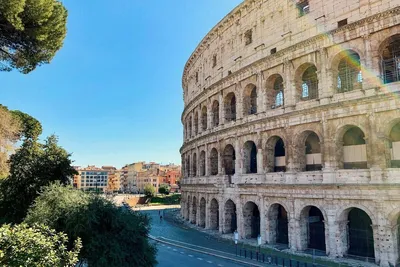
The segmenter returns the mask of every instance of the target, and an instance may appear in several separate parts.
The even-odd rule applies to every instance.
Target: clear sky
[[[153,161],[165,163],[180,163],[179,149],[182,144],[182,125],[180,119],[183,108],[183,100],[181,83],[182,71],[187,59],[204,36],[216,23],[242,1],[240,0],[95,0],[87,1],[63,0],[69,12],[67,37],[63,47],[57,54],[51,64],[40,67],[30,74],[24,75],[16,72],[8,73],[0,73],[1,85],[0,103],[12,109],[20,110],[34,116],[42,123],[44,130],[43,137],[53,134],[58,135],[62,146],[71,153],[75,165],[113,165],[117,167],[137,161]]]

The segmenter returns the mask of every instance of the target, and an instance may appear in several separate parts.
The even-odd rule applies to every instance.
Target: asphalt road
[[[158,244],[158,248],[157,261],[159,262],[158,267],[184,267],[188,266],[193,267],[202,267],[206,266],[213,267],[231,267],[244,266],[230,261],[215,257],[194,252],[180,248],[162,244]]]

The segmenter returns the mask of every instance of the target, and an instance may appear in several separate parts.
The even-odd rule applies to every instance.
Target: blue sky
[[[74,164],[84,166],[89,164],[122,166],[127,163],[144,160],[149,161],[180,163],[179,149],[182,144],[182,127],[180,118],[183,107],[181,80],[184,65],[192,52],[208,31],[241,1],[237,0],[124,0],[113,1],[107,0],[87,1],[63,0],[69,12],[67,37],[63,47],[58,53],[51,64],[40,67],[30,74],[24,75],[16,72],[0,73],[1,85],[1,104],[28,113],[36,118],[42,123],[44,130],[43,137],[53,134],[58,135],[62,146],[73,155]]]

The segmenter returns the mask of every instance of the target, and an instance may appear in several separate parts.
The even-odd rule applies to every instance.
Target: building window
[[[351,91],[355,89],[360,89],[362,85],[363,78],[361,70],[360,58],[358,54],[354,52],[345,52],[345,56],[340,60],[338,68],[337,89],[340,93]]]
[[[271,55],[276,53],[277,52],[277,48],[274,48],[270,50],[270,53]]]
[[[253,40],[252,35],[252,29],[248,30],[247,30],[244,35],[245,41],[245,45],[247,45],[251,44]]]
[[[298,11],[299,9],[299,15],[300,17],[306,15],[304,14],[308,14],[310,11],[309,1],[307,0],[301,0],[296,4],[297,6]]]
[[[400,81],[400,34],[390,37],[388,43],[385,47],[381,53],[382,67],[382,71],[383,71],[382,75],[384,83],[386,84]]]
[[[315,66],[309,66],[303,74],[302,78],[301,93],[301,100],[305,100],[316,99],[318,95],[318,83],[317,70]]]
[[[343,19],[345,20],[338,21],[338,28],[342,27],[348,24],[347,19]]]
[[[213,55],[212,62],[212,66],[213,68],[216,67],[217,63],[217,55]]]
[[[275,105],[275,107],[279,107],[283,105],[283,92],[281,91],[279,91],[276,96]]]

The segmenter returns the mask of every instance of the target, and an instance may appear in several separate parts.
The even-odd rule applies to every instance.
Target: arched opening
[[[307,171],[317,171],[322,170],[322,157],[320,144],[320,140],[317,134],[313,132],[309,132],[307,137],[305,141],[305,168],[301,168],[306,170]]]
[[[274,109],[277,108],[282,107],[284,104],[284,85],[282,76],[278,74],[276,74],[267,79],[267,90],[268,108]]]
[[[341,229],[338,230],[341,232],[340,240],[344,249],[344,254],[348,256],[353,256],[369,258],[375,258],[374,240],[373,235],[372,221],[368,214],[364,211],[358,208],[348,208],[341,214],[340,218],[342,221],[347,222],[347,225],[343,225]]]
[[[247,86],[246,87],[243,94],[244,98],[243,101],[244,106],[243,110],[244,114],[244,116],[255,114],[257,113],[257,89],[255,85],[251,84]]]
[[[191,173],[190,168],[191,168],[190,161],[190,155],[187,155],[186,164],[186,177],[190,177]]]
[[[338,65],[337,86],[337,91],[340,93],[351,91],[357,89],[361,89],[362,85],[363,78],[361,69],[360,56],[356,52],[352,51],[344,51],[339,55],[341,58]]]
[[[218,175],[218,168],[219,170],[218,161],[218,152],[214,147],[211,151],[210,156],[210,167],[211,175]]]
[[[385,84],[396,82],[400,81],[400,34],[398,34],[393,36],[386,40],[381,53],[382,76]]]
[[[205,228],[206,212],[206,200],[203,198],[201,198],[200,203],[200,213],[199,222],[199,226]]]
[[[202,177],[206,175],[206,168],[205,151],[201,151],[200,156],[199,164],[200,170],[200,176],[202,176]]]
[[[243,208],[243,217],[244,235],[246,239],[257,238],[260,233],[260,212],[258,207],[255,203],[250,201],[245,204]]]
[[[215,100],[213,103],[212,108],[212,121],[213,127],[215,127],[219,126],[219,102]]]
[[[194,118],[194,135],[197,135],[198,133],[198,112],[196,112]]]
[[[393,126],[393,128],[392,128],[389,136],[391,155],[391,168],[400,168],[400,122]]]
[[[309,249],[313,249],[321,251],[326,251],[325,236],[325,228],[324,217],[320,209],[314,206],[308,206],[302,210],[300,217],[300,222],[301,248],[304,250]]]
[[[202,131],[206,131],[208,127],[207,124],[207,107],[205,106],[203,106],[201,114],[201,121],[202,127]]]
[[[195,152],[193,155],[192,170],[192,176],[195,177],[197,176],[197,155]]]
[[[267,171],[268,172],[285,172],[286,170],[286,155],[285,146],[283,140],[278,136],[274,136],[270,138],[269,138],[266,145],[266,154],[264,158]]]
[[[216,199],[212,199],[210,205],[210,229],[213,230],[218,230],[219,228],[219,207],[218,203]]]
[[[367,169],[367,152],[366,147],[365,136],[363,132],[360,128],[353,126],[348,129],[345,133],[343,137],[343,165],[344,169]]]
[[[224,160],[225,174],[228,175],[234,175],[235,173],[235,160],[236,162],[235,150],[233,146],[231,145],[227,145],[224,150]]]
[[[229,200],[225,203],[225,207],[224,209],[225,213],[224,228],[224,233],[233,233],[236,229],[237,231],[237,218],[236,207],[235,203],[231,200]]]
[[[288,245],[289,243],[288,226],[288,216],[287,212],[283,206],[279,204],[275,204],[270,207],[268,214],[269,226],[270,245],[271,244],[283,244]]]
[[[191,200],[191,196],[188,196],[187,202],[186,205],[186,211],[185,218],[188,222],[190,219],[190,212]]]
[[[192,224],[196,224],[197,214],[197,201],[196,197],[193,197],[192,206],[191,222]]]
[[[189,129],[188,137],[191,138],[192,136],[192,118],[190,115],[189,122],[189,128],[188,131]]]
[[[257,173],[257,148],[254,142],[252,141],[247,141],[244,146],[243,157],[244,165],[244,169],[246,173]]]
[[[303,101],[314,99],[318,99],[318,81],[317,68],[313,65],[311,65],[303,72],[301,80],[301,85],[300,92],[301,90],[300,99]]]
[[[236,121],[236,98],[233,92],[230,93],[226,95],[224,103],[225,107],[225,119],[227,122],[232,121]]]

